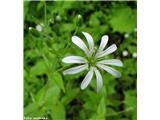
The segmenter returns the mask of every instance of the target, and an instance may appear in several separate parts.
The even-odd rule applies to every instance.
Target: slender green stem
[[[135,109],[132,107],[131,107],[127,109],[122,111],[111,114],[109,114],[105,117],[116,116],[123,113],[129,112]]]
[[[56,71],[56,72],[60,72],[66,69],[66,67],[63,67],[57,70]]]
[[[77,32],[79,28],[79,26],[77,24],[75,31],[73,35],[75,35]]]
[[[78,25],[79,19],[77,17],[75,24],[75,29],[74,36],[76,34],[79,28],[79,23]]]
[[[44,23],[46,27],[47,25],[47,15],[46,6],[46,2],[44,0]]]
[[[35,99],[31,91],[29,91],[29,93],[31,97],[32,102],[35,102]]]
[[[79,23],[78,25],[79,20],[80,19],[76,18],[75,27],[75,33],[74,31],[73,35],[77,35],[75,34],[77,33],[79,28]],[[63,51],[65,52],[62,54],[66,53],[68,48],[69,48],[70,44],[70,39],[69,41],[68,39],[67,44],[65,49],[67,49]]]

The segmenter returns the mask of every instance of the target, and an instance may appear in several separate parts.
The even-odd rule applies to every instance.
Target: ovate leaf
[[[64,93],[65,91],[64,84],[61,74],[57,72],[56,72],[54,73],[53,74],[53,78],[55,82],[57,85],[58,87],[59,85],[59,89],[60,87],[63,91]]]
[[[46,64],[42,61],[40,61],[36,63],[30,70],[31,75],[39,75],[43,74],[47,72]]]
[[[59,98],[60,92],[60,91],[59,87],[55,86],[54,86],[52,87],[51,87],[46,91],[45,96],[45,100],[48,106],[51,106],[57,103]]]
[[[126,32],[132,32],[136,26],[136,11],[131,9],[130,7],[114,7],[116,8],[112,10],[114,11],[112,11],[110,21],[109,21],[114,31],[123,32],[121,33]]]
[[[52,110],[52,114],[51,115],[53,120],[65,120],[65,109],[63,105],[64,104],[58,103],[57,105],[53,106]]]
[[[105,120],[106,109],[105,98],[106,97],[102,97],[102,98],[98,107],[97,112],[97,113],[100,119],[101,118],[103,120],[104,119]]]

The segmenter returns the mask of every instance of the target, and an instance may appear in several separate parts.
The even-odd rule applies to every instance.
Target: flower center
[[[95,66],[96,64],[96,60],[92,55],[89,59],[88,57],[88,62],[89,66]]]

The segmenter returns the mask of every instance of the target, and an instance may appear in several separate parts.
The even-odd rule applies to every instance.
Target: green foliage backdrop
[[[25,1],[24,4],[24,117],[45,117],[51,120],[136,120],[136,82],[137,78],[136,57],[137,44],[136,19],[137,14],[135,1],[113,1],[81,1],[77,2],[67,1],[53,1],[47,2],[41,1],[37,2],[29,1]],[[80,88],[80,84],[86,73],[85,71],[76,75],[69,75],[63,76],[62,71],[66,68],[70,67],[70,65],[66,65],[61,62],[62,58],[68,55],[83,55],[83,52],[79,49],[71,42],[71,38],[73,35],[77,35],[84,39],[82,35],[82,30],[91,34],[97,47],[99,45],[101,37],[106,34],[109,35],[109,44],[115,43],[118,47],[118,50],[113,54],[108,56],[111,58],[117,58],[123,61],[124,67],[122,68],[117,68],[122,74],[122,78],[115,78],[104,71],[102,74],[104,85],[101,93],[97,94],[96,89],[96,79],[94,78],[89,86],[83,92]]]

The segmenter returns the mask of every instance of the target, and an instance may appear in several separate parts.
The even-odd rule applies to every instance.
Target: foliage
[[[136,66],[136,58],[132,56],[136,51],[137,40],[136,39],[136,1],[115,2],[111,1],[81,1],[77,2],[71,1],[29,1],[25,1],[24,4],[24,117],[46,117],[50,120],[66,120],[64,119],[74,120],[136,120]],[[121,59],[125,67],[117,69],[123,74],[121,78],[116,79],[109,74],[105,72],[102,73],[104,83],[102,92],[97,95],[96,88],[96,79],[94,78],[89,86],[84,91],[80,90],[80,84],[86,73],[86,71],[76,75],[69,75],[63,76],[62,71],[71,65],[66,65],[61,62],[62,58],[68,55],[83,55],[84,53],[75,46],[71,41],[72,35],[77,35],[84,39],[82,35],[82,31],[88,32],[92,35],[97,46],[99,45],[101,37],[106,34],[109,35],[109,44],[116,43],[119,49],[113,54],[107,57]],[[42,31],[38,31],[35,27],[38,25],[42,26]],[[129,51],[127,56],[123,56],[123,51],[125,50]]]

